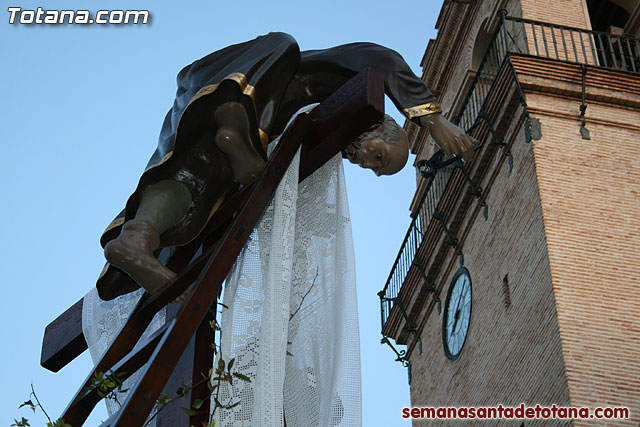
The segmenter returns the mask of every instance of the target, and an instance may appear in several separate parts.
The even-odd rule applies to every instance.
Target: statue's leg
[[[236,182],[246,185],[252,182],[260,172],[264,169],[265,161],[252,145],[249,135],[249,123],[246,111],[240,103],[234,102],[228,102],[219,106],[215,111],[214,116],[218,129],[215,138],[216,145],[229,159]]]
[[[133,219],[125,223],[119,236],[106,245],[104,251],[107,261],[127,274],[149,293],[153,293],[157,291],[169,281],[174,278],[175,274],[159,262],[153,253],[159,246],[161,234],[182,220],[187,212],[191,203],[191,195],[187,187],[177,181],[171,180],[163,180],[147,188],[142,193],[139,206]]]

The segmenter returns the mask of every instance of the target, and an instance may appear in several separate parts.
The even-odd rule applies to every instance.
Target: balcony
[[[583,71],[582,80],[584,105],[584,75],[586,67],[640,75],[640,39],[510,17],[502,15],[497,28],[457,115],[453,120],[462,128],[480,139],[492,139],[496,146],[504,145],[492,126],[487,112],[496,107],[508,84],[514,86],[519,93],[521,104],[526,109],[526,105],[511,61],[514,56],[539,58],[571,64],[579,64]],[[465,166],[475,168],[475,177],[482,176],[484,163],[477,160],[471,165],[465,165],[456,159],[446,159],[441,153],[437,153],[428,165],[429,171],[425,175],[428,181],[394,264],[383,289],[378,293],[380,297],[382,335],[396,338],[415,330],[418,310],[414,307],[422,305],[422,299],[414,297],[417,288],[421,288],[421,295],[436,291],[435,287],[428,280],[429,273],[421,263],[430,258],[435,246],[434,241],[447,233],[446,219],[447,206],[452,206],[453,200],[466,196],[469,201],[468,187],[473,195],[478,196],[481,190],[476,188]],[[457,244],[448,234],[443,240],[454,248]],[[525,127],[525,137],[530,141],[528,122]],[[404,357],[404,353],[398,353],[399,361]]]

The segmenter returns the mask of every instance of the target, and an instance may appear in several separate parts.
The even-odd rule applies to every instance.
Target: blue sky
[[[245,2],[191,1],[181,6],[169,1],[9,1],[0,12],[0,45],[2,94],[0,104],[0,137],[2,164],[0,171],[0,278],[4,295],[0,312],[1,335],[5,349],[1,354],[0,424],[7,426],[22,415],[42,426],[44,418],[17,406],[29,397],[31,382],[51,417],[58,417],[92,366],[87,352],[55,375],[38,366],[44,327],[91,288],[104,263],[98,237],[129,196],[155,147],[162,119],[174,99],[176,74],[183,66],[212,51],[275,30],[293,34],[303,51],[357,41],[372,41],[398,50],[417,74],[421,73],[419,64],[429,39],[436,36],[434,25],[442,2],[402,1],[251,1]],[[363,381],[363,426],[410,425],[401,419],[401,407],[410,405],[407,375],[388,347],[380,345],[380,320],[378,292],[383,286],[410,221],[408,207],[415,189],[415,171],[408,165],[398,176],[376,178],[373,173],[345,163],[356,253]],[[9,6],[27,9],[149,9],[152,23],[134,26],[64,25],[58,26],[9,24]],[[96,425],[107,416],[102,404],[94,412],[87,425]],[[388,101],[386,110],[402,123],[402,117]]]

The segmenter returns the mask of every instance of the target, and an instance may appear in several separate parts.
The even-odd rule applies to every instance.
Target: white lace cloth
[[[298,186],[299,151],[280,184],[274,197],[252,234],[226,280],[223,301],[226,306],[221,317],[221,357],[227,362],[235,358],[233,370],[249,377],[251,382],[236,379],[232,386],[222,387],[218,396],[222,404],[240,402],[231,409],[218,409],[215,414],[215,425],[227,427],[282,427],[285,416],[287,427],[361,426],[361,386],[359,336],[355,281],[355,268],[350,220],[341,158],[339,154]],[[82,326],[95,362],[111,341],[139,297],[131,294],[107,303],[100,300],[94,290],[85,297]],[[159,313],[146,334],[162,325],[164,313]]]
[[[113,341],[135,307],[138,301],[145,291],[141,289],[121,296],[111,301],[103,301],[99,297],[95,287],[85,295],[83,302],[82,321],[83,333],[85,337],[93,363],[97,363]],[[166,317],[166,309],[163,308],[156,314],[143,334],[141,339],[134,348],[136,349],[159,328],[164,325]],[[127,393],[117,393],[117,401],[112,399],[105,399],[109,415],[115,413],[126,399]],[[140,370],[129,377],[122,386],[123,391],[129,389],[138,381]],[[155,427],[155,419],[148,423],[148,427]]]

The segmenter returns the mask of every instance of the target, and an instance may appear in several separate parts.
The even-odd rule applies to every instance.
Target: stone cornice
[[[456,64],[461,58],[461,54],[471,28],[471,23],[479,6],[477,2],[471,3],[445,2],[441,11],[436,27],[439,31],[435,42],[429,41],[423,60],[423,78],[427,86],[438,95],[442,94],[446,91],[451,76],[450,71],[456,68]]]

